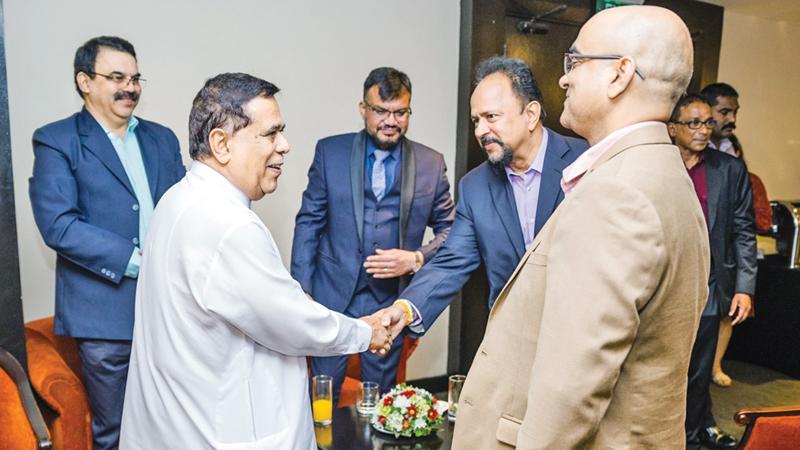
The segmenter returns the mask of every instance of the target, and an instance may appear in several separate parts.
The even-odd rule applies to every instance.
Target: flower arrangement
[[[394,435],[396,439],[401,436],[406,437],[419,437],[426,436],[439,429],[434,427],[442,422],[447,409],[447,402],[437,400],[431,393],[424,389],[411,386],[403,383],[396,386],[381,398],[372,417],[372,425],[379,431]]]

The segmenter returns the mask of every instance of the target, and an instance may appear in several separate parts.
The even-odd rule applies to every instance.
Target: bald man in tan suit
[[[693,53],[690,35],[684,23],[669,10],[647,6],[627,6],[600,12],[586,23],[566,57],[565,73],[559,84],[568,91],[561,123],[587,139],[592,147],[562,173],[566,198],[533,242],[491,310],[486,334],[469,372],[459,406],[453,449],[484,449],[517,447],[525,449],[612,448],[616,449],[683,448],[687,374],[690,353],[707,293],[709,262],[708,238],[703,214],[677,148],[671,144],[664,121],[691,78]],[[473,110],[483,87],[479,84],[473,94]]]

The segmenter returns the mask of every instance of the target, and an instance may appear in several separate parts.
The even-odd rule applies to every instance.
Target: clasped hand
[[[384,356],[388,353],[392,346],[393,336],[389,327],[382,324],[381,316],[379,312],[369,316],[365,316],[359,319],[368,324],[372,330],[372,336],[369,347],[369,350],[374,353]]]
[[[392,340],[401,333],[408,321],[408,314],[406,308],[396,303],[391,306],[378,311],[369,316],[362,317],[361,320],[365,321],[371,327],[373,332],[370,347],[370,352],[385,356],[391,348]]]

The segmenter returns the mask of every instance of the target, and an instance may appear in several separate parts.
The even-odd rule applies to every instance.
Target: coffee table
[[[443,429],[434,435],[423,438],[394,438],[394,436],[381,433],[372,428],[369,418],[358,415],[355,406],[343,408],[337,408],[333,410],[332,423],[330,427],[323,428],[315,427],[315,431],[319,448],[323,450],[449,450],[451,446],[454,424],[445,420],[439,427]]]

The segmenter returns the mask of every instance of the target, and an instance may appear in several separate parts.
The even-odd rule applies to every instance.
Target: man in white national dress
[[[123,449],[316,449],[308,392],[306,355],[322,356],[357,353],[368,349],[385,354],[392,342],[387,330],[373,316],[353,320],[309,300],[283,265],[277,247],[267,227],[250,208],[250,203],[275,190],[289,145],[283,134],[284,125],[275,96],[279,89],[273,84],[246,74],[228,73],[209,79],[195,98],[189,120],[190,154],[194,162],[189,174],[164,195],[155,211],[145,245],[137,292],[132,352],[123,414],[120,444]]]

